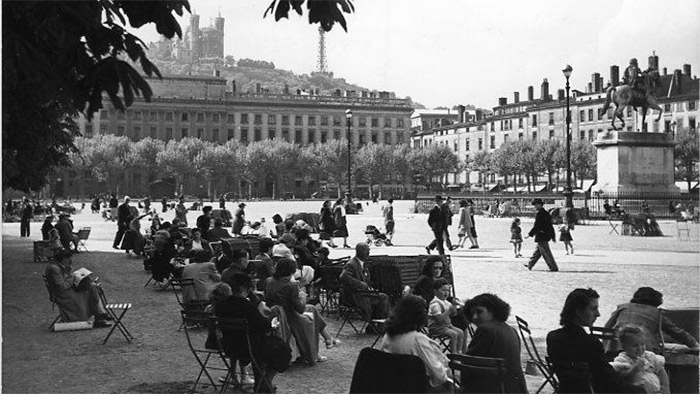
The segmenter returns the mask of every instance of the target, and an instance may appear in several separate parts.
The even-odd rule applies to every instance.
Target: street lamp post
[[[347,189],[347,199],[346,204],[350,204],[352,196],[351,191],[351,154],[352,156],[351,147],[351,137],[350,130],[352,122],[353,112],[348,108],[345,112],[346,119],[347,133],[347,146],[348,150],[347,169],[348,184]]]
[[[562,70],[566,80],[566,153],[567,151],[566,162],[567,168],[566,189],[564,193],[565,197],[565,204],[566,208],[573,208],[573,200],[572,198],[573,194],[571,182],[571,132],[570,127],[571,123],[570,102],[570,89],[569,78],[573,69],[570,65],[566,65],[566,67]]]

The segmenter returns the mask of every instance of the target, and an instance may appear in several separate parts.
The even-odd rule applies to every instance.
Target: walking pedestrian
[[[337,237],[342,237],[344,241],[343,248],[351,248],[347,243],[347,238],[349,234],[347,227],[346,210],[344,205],[345,199],[341,197],[336,202],[333,207],[333,216],[335,223],[335,230],[333,234],[332,233],[332,238]]]
[[[133,218],[129,204],[130,200],[130,196],[124,196],[124,203],[118,207],[117,217],[117,221],[118,229],[113,242],[113,249],[118,249],[126,232],[129,228],[130,223]]]
[[[143,201],[143,205],[144,213],[149,213],[151,204],[150,196],[147,195],[144,199]]]
[[[513,243],[515,257],[522,257],[521,251],[523,239],[522,236],[522,230],[520,226],[520,218],[515,217],[512,222],[510,230],[511,234],[511,238],[510,242]]]
[[[119,203],[118,205],[118,200],[115,194],[111,194],[111,197],[109,202],[110,214],[110,219],[114,222],[118,215],[118,209]]]
[[[235,217],[232,230],[233,234],[240,236],[242,230],[245,225],[245,210],[246,204],[242,202],[237,206],[239,207],[235,214]]]
[[[180,195],[178,203],[175,207],[175,216],[185,228],[188,224],[187,221],[187,209],[184,204],[185,200],[184,195]]]
[[[556,242],[555,234],[550,215],[544,208],[544,202],[540,198],[536,198],[532,202],[537,211],[533,228],[525,238],[534,237],[537,246],[526,266],[530,271],[542,256],[551,272],[558,271],[558,267],[555,261],[549,246],[549,240]]]
[[[162,207],[162,211],[163,213],[167,212],[168,204],[167,205],[168,201],[167,198],[164,196],[161,200]]]
[[[20,224],[20,237],[30,237],[30,222],[33,217],[33,209],[32,205],[29,200],[25,196],[23,203],[23,207],[21,215]]]
[[[452,245],[449,233],[449,228],[452,224],[452,220],[453,214],[451,206],[451,197],[447,196],[444,202],[441,206],[441,210],[443,214],[445,219],[445,223],[443,233],[443,238],[445,243],[447,247],[450,251],[454,250],[458,247]]]
[[[434,236],[433,240],[426,248],[426,252],[430,255],[432,250],[437,248],[439,254],[441,255],[445,254],[443,245],[444,241],[443,237],[445,230],[446,223],[445,220],[445,214],[443,213],[442,206],[443,199],[441,195],[435,195],[435,204],[429,213],[428,219],[428,223]]]
[[[225,209],[226,197],[222,194],[219,199],[219,208],[221,209]]]
[[[333,234],[335,230],[335,222],[330,207],[330,199],[323,202],[320,214],[319,224],[320,232],[319,238],[321,241],[326,240],[328,241],[328,246],[332,248],[336,248],[337,246],[333,241]]]
[[[459,204],[460,208],[458,214],[459,218],[459,222],[458,226],[459,230],[458,235],[459,239],[457,247],[464,247],[464,242],[468,237],[472,245],[472,246],[476,245],[476,241],[472,235],[472,231],[473,225],[469,213],[469,209],[468,204],[466,200],[460,200]]]
[[[570,226],[569,222],[566,216],[562,225],[558,229],[560,233],[560,241],[564,243],[567,255],[574,254],[574,249],[572,243],[571,229],[572,231],[574,226]]]
[[[383,212],[385,229],[387,238],[385,243],[389,246],[393,245],[392,244],[392,240],[394,233],[395,226],[393,205],[393,198],[389,198],[387,206],[383,208]]]
[[[479,247],[477,236],[476,226],[474,214],[474,207],[473,200],[469,199],[467,199],[468,207],[468,213],[472,224],[470,232],[472,237],[470,239],[473,243],[473,245],[469,247],[471,248],[469,249],[478,249]],[[473,242],[472,240],[473,237]]]

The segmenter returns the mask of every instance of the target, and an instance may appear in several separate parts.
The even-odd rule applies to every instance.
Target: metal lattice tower
[[[328,73],[328,68],[326,56],[325,39],[325,32],[322,27],[319,26],[318,30],[319,32],[318,56],[317,65],[317,72],[322,73]]]

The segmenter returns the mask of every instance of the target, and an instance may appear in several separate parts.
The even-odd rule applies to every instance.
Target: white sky
[[[326,36],[328,66],[335,76],[371,89],[394,91],[400,97],[409,96],[428,107],[472,104],[488,109],[498,104],[498,97],[506,97],[512,103],[514,91],[519,91],[521,100],[526,98],[528,85],[534,86],[537,98],[543,78],[548,78],[552,95],[566,83],[561,71],[567,63],[572,65],[571,88],[584,91],[594,72],[599,72],[608,83],[610,65],[619,64],[621,74],[631,57],[639,58],[640,67],[646,68],[648,56],[655,50],[660,59],[659,66],[669,68],[669,73],[687,63],[692,64],[692,74],[697,76],[700,65],[700,2],[696,0],[588,0],[584,1],[564,0],[354,0],[355,13],[346,15],[348,34],[338,24]],[[189,0],[195,12],[200,15],[200,27],[207,27],[220,11],[225,20],[225,53],[236,57],[272,61],[279,68],[305,74],[316,69],[318,39],[317,24],[309,25],[306,12],[300,17],[292,10],[289,20],[274,21],[274,17],[261,18],[271,0]],[[143,30],[136,33],[146,42],[158,40],[154,30]],[[183,31],[190,22],[185,18],[181,24]]]

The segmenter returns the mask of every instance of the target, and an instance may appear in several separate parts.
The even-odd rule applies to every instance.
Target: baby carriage
[[[388,246],[392,246],[391,241],[387,239],[386,235],[380,231],[377,227],[372,225],[368,225],[365,230],[365,234],[367,235],[367,239],[366,243],[371,246],[373,242],[375,246],[380,246],[384,245]]]

